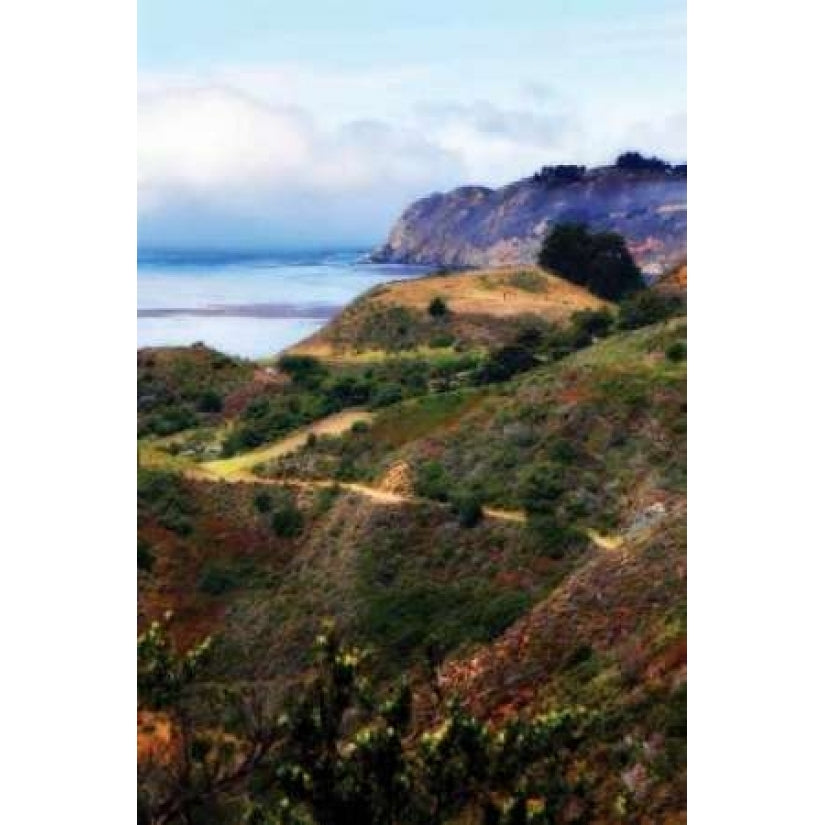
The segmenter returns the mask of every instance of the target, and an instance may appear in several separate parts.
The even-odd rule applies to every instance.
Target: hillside
[[[686,166],[654,165],[650,168],[626,168],[611,166],[588,169],[581,167],[546,167],[535,175],[496,189],[470,185],[445,193],[434,193],[411,204],[394,225],[386,242],[372,253],[373,260],[457,267],[483,267],[532,263],[535,259],[541,239],[551,225],[564,222],[583,222],[595,229],[616,231],[624,236],[637,263],[648,278],[655,279],[686,256],[687,195]]]
[[[576,311],[601,308],[607,304],[584,289],[546,272],[533,265],[436,275],[385,284],[371,290],[354,302],[319,332],[292,348],[290,353],[311,355],[321,358],[341,358],[379,352],[403,352],[420,348],[468,350],[493,346],[512,339],[519,327],[538,321],[549,324],[564,323]],[[427,311],[434,299],[444,300],[447,311],[443,316],[434,317]]]
[[[274,808],[305,793],[252,742],[244,758],[230,756],[262,713],[271,748],[292,718],[304,743],[313,741],[294,705],[309,682],[313,643],[324,620],[333,620],[339,636],[366,651],[365,670],[378,697],[388,697],[399,683],[410,685],[410,714],[387,752],[388,727],[343,709],[335,746],[323,758],[340,760],[342,794],[348,799],[372,768],[357,755],[376,742],[378,772],[409,754],[409,775],[430,801],[434,753],[454,725],[481,738],[455,741],[438,776],[451,795],[437,818],[424,811],[387,820],[361,813],[350,821],[465,825],[486,822],[684,823],[686,817],[686,320],[681,302],[670,303],[646,289],[632,312],[606,304],[579,288],[530,266],[432,276],[374,288],[288,357],[266,368],[196,347],[139,352],[138,621],[142,632],[171,612],[170,639],[183,652],[210,636],[211,651],[183,693],[184,719],[197,727],[191,753],[212,754],[202,775],[170,752],[183,734],[154,704],[140,707],[141,799],[149,822],[185,822],[165,814],[167,802],[192,806],[190,821],[235,822],[252,802]],[[537,748],[530,736],[576,719],[573,738]],[[496,748],[521,730],[495,771],[484,766],[473,747]],[[515,339],[522,357],[514,375],[488,369]],[[241,779],[214,785],[224,750]],[[232,723],[228,695],[245,709],[246,724]],[[389,707],[367,691],[362,714]],[[358,657],[348,653],[333,662],[339,677]],[[320,756],[310,750],[304,769],[309,777]],[[432,299],[441,298],[448,312],[432,316]],[[316,822],[300,804],[294,822]],[[519,799],[532,818],[517,819]],[[320,774],[332,788],[339,774]],[[686,285],[686,267],[672,278]]]

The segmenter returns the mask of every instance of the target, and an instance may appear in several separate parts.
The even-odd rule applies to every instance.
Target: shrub
[[[280,356],[278,363],[278,368],[287,374],[296,384],[305,385],[316,385],[320,379],[327,371],[316,357],[305,355],[286,355]]]
[[[137,569],[149,573],[151,573],[154,564],[155,557],[150,545],[146,540],[139,538],[137,544]]]
[[[397,403],[403,399],[404,395],[402,387],[396,383],[387,383],[379,386],[373,393],[371,401],[371,406],[375,408],[382,408]]]
[[[478,525],[483,518],[483,509],[481,501],[478,496],[468,493],[457,498],[454,504],[458,517],[459,523],[462,528],[472,528]]]
[[[685,360],[687,356],[687,348],[685,342],[675,342],[668,346],[665,352],[667,359],[673,362],[679,362]]]
[[[351,431],[354,434],[366,434],[369,430],[369,422],[362,420],[357,420],[352,424]]]
[[[539,363],[533,354],[525,347],[513,344],[504,346],[490,353],[486,362],[479,370],[476,376],[477,383],[482,384],[496,383],[506,381],[515,375],[533,368]]]
[[[259,491],[254,498],[254,506],[259,513],[264,513],[272,511],[273,503],[272,497],[267,491]]]
[[[552,512],[565,489],[562,474],[558,466],[549,462],[532,466],[527,470],[520,481],[519,488],[519,497],[525,510],[528,514]]]
[[[432,337],[428,342],[428,346],[435,349],[451,347],[455,342],[454,336],[445,333]]]
[[[422,497],[440,501],[447,501],[449,497],[450,481],[442,464],[436,461],[428,461],[418,467],[416,471],[414,486],[416,494]]]
[[[277,536],[285,538],[294,538],[300,534],[304,525],[304,519],[301,512],[290,498],[281,503],[276,506],[272,513],[270,525],[273,531]]]
[[[199,398],[197,407],[199,412],[204,413],[216,413],[221,411],[223,406],[222,400],[219,394],[213,390],[205,390]]]
[[[632,330],[663,321],[680,313],[682,308],[682,301],[678,298],[664,296],[652,290],[647,289],[628,298],[620,304],[617,320],[618,329]]]
[[[571,282],[584,286],[597,296],[610,300],[618,300],[642,288],[644,284],[640,271],[633,260],[621,235],[611,232],[591,233],[585,224],[556,224],[547,234],[539,251],[538,262],[542,268],[552,270]]]
[[[574,528],[561,524],[552,516],[544,514],[534,513],[528,516],[528,527],[541,553],[557,560],[564,558],[571,550],[583,545],[587,538],[579,531]]]
[[[432,299],[428,307],[428,312],[431,317],[436,318],[443,318],[449,314],[449,310],[447,305],[443,298],[437,296]]]
[[[237,588],[239,583],[235,574],[230,568],[215,564],[209,564],[204,570],[198,582],[198,589],[202,592],[214,596],[218,596]]]
[[[581,332],[589,338],[606,336],[609,332],[613,323],[613,314],[606,308],[596,310],[583,310],[573,313],[570,319],[571,324],[575,330]]]

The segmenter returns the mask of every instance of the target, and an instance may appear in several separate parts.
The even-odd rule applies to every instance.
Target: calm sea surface
[[[316,331],[333,315],[356,296],[378,283],[410,277],[425,272],[426,268],[363,263],[364,249],[299,252],[200,252],[138,251],[138,346],[188,345],[199,341],[229,354],[258,358],[275,354]]]

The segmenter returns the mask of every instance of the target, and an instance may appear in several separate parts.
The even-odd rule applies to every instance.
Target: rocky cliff
[[[562,222],[585,222],[595,229],[608,229],[621,233],[646,276],[653,280],[686,258],[687,192],[687,166],[643,161],[642,168],[628,168],[623,164],[590,169],[574,166],[545,167],[534,176],[495,189],[471,185],[422,198],[408,207],[394,226],[386,243],[371,254],[374,261],[465,267],[494,266],[534,262],[542,237],[550,226]]]

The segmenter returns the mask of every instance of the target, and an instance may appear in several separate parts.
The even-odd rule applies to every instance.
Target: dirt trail
[[[243,479],[255,465],[284,456],[301,448],[310,434],[320,435],[339,435],[349,430],[356,421],[370,422],[375,415],[367,410],[351,409],[327,417],[295,431],[288,436],[273,443],[249,452],[230,458],[211,461],[199,465],[208,475],[230,481]]]
[[[349,430],[356,421],[370,421],[375,415],[365,410],[351,409],[330,416],[301,429],[278,441],[253,451],[231,458],[206,462],[184,468],[182,473],[192,480],[295,487],[303,489],[315,489],[336,488],[358,494],[384,504],[400,504],[430,501],[413,495],[395,492],[355,482],[342,482],[331,479],[310,480],[286,478],[279,479],[259,477],[251,469],[262,462],[286,455],[302,447],[310,433],[318,435],[339,435]],[[527,523],[526,512],[483,506],[484,517],[488,519],[522,525]],[[621,538],[604,536],[588,529],[588,534],[593,544],[603,550],[615,550],[621,545]]]

